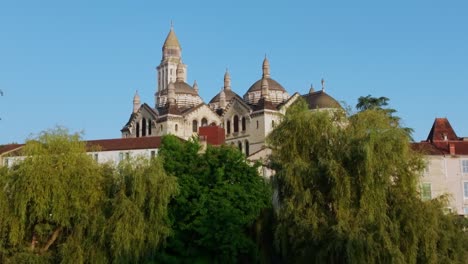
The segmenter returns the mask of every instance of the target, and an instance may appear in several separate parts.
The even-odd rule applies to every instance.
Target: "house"
[[[421,151],[425,156],[427,162],[427,166],[421,178],[421,193],[422,199],[431,199],[444,194],[449,194],[449,206],[447,209],[461,215],[468,216],[468,138],[464,137],[458,137],[447,118],[436,118],[426,140],[412,145],[413,149]]]

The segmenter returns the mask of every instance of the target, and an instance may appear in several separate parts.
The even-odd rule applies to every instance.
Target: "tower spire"
[[[181,48],[180,44],[176,35],[171,21],[171,27],[169,32],[163,45],[163,51],[168,48],[172,48],[181,50]],[[173,55],[175,54],[170,54]]]
[[[197,81],[195,80],[193,85],[193,89],[198,93],[198,89],[199,91]]]
[[[225,88],[221,90],[219,98],[219,107],[223,109],[226,107],[226,101]]]
[[[168,97],[167,99],[169,104],[174,104],[176,103],[175,86],[173,82],[170,82],[168,88]]]
[[[179,42],[174,30],[173,23],[171,20],[171,25],[170,30],[168,34],[162,47],[162,58],[160,64],[156,67],[157,73],[157,88],[155,96],[156,105],[161,106],[165,104],[166,100],[165,95],[161,94],[161,92],[167,89],[170,82],[181,81],[185,81],[187,78],[187,70],[186,66],[182,62],[182,49]],[[179,73],[182,72],[182,75]]]
[[[136,90],[133,100],[133,113],[136,113],[139,109],[141,105],[140,97],[138,93],[138,90]]]
[[[183,66],[181,62],[179,62],[178,66],[177,64],[176,75],[176,82],[183,82],[184,80],[184,71]]]
[[[261,90],[261,98],[265,99],[263,100],[268,100],[269,98],[269,85],[268,80],[264,77],[263,79],[262,77]]]
[[[270,65],[266,55],[265,53],[265,57],[263,63],[262,70],[263,68],[263,73],[262,77],[265,78],[270,78]]]
[[[227,68],[224,76],[224,89],[229,90],[231,89],[231,80],[230,75],[228,71],[228,70]]]
[[[310,87],[309,93],[314,93],[315,91],[315,90],[312,83]]]

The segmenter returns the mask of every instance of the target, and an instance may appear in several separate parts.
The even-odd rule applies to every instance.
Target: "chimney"
[[[455,144],[451,143],[449,144],[450,154],[451,155],[455,155]]]

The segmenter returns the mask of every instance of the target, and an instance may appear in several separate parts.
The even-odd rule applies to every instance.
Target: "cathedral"
[[[281,120],[287,108],[300,97],[306,100],[311,110],[341,108],[340,104],[325,92],[323,81],[321,90],[316,91],[311,87],[310,92],[302,96],[297,92],[290,95],[285,88],[270,75],[270,65],[266,56],[263,62],[261,78],[253,83],[242,97],[231,90],[231,80],[228,70],[224,76],[224,88],[206,104],[199,95],[199,89],[196,82],[191,85],[187,83],[187,68],[182,59],[182,49],[172,26],[162,47],[162,59],[157,69],[157,86],[154,105],[142,104],[140,97],[137,92],[133,99],[133,110],[128,121],[121,130],[123,138],[162,136],[168,134],[172,134],[184,139],[188,139],[194,136],[198,136],[199,128],[212,125],[224,128],[226,144],[236,145],[246,156],[254,155],[264,149],[266,137]]]

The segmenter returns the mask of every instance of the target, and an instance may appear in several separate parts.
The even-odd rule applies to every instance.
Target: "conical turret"
[[[198,93],[199,90],[198,85],[196,80],[195,80],[193,85],[193,89]]]
[[[224,89],[220,92],[219,101],[219,106],[222,110],[223,109],[226,107],[226,95]]]
[[[224,77],[224,89],[229,90],[231,89],[231,80],[230,75],[227,69],[226,70]]]
[[[168,88],[168,99],[167,99],[169,104],[175,104],[176,102],[176,100],[175,87],[173,82],[170,82]]]
[[[266,100],[270,99],[269,98],[269,87],[268,80],[265,78],[262,79],[261,90],[261,98],[265,99]]]
[[[262,77],[265,78],[270,78],[270,65],[268,60],[266,56],[265,56],[262,67],[263,71],[263,73]]]
[[[163,49],[165,48],[174,47],[172,48],[177,48],[181,49],[181,47],[177,37],[174,31],[174,29],[172,25],[171,26],[170,30],[163,45]]]
[[[179,82],[183,82],[184,80],[184,71],[182,63],[180,63],[177,65],[176,74],[176,81]]]
[[[182,49],[175,33],[172,24],[171,27],[162,48],[163,54],[163,60],[170,58],[180,58],[181,56],[181,51]]]
[[[312,84],[311,84],[310,88],[309,93],[314,93],[315,91],[315,90]]]
[[[139,109],[141,105],[140,97],[138,93],[138,91],[136,91],[136,92],[133,99],[133,113],[136,113]]]

